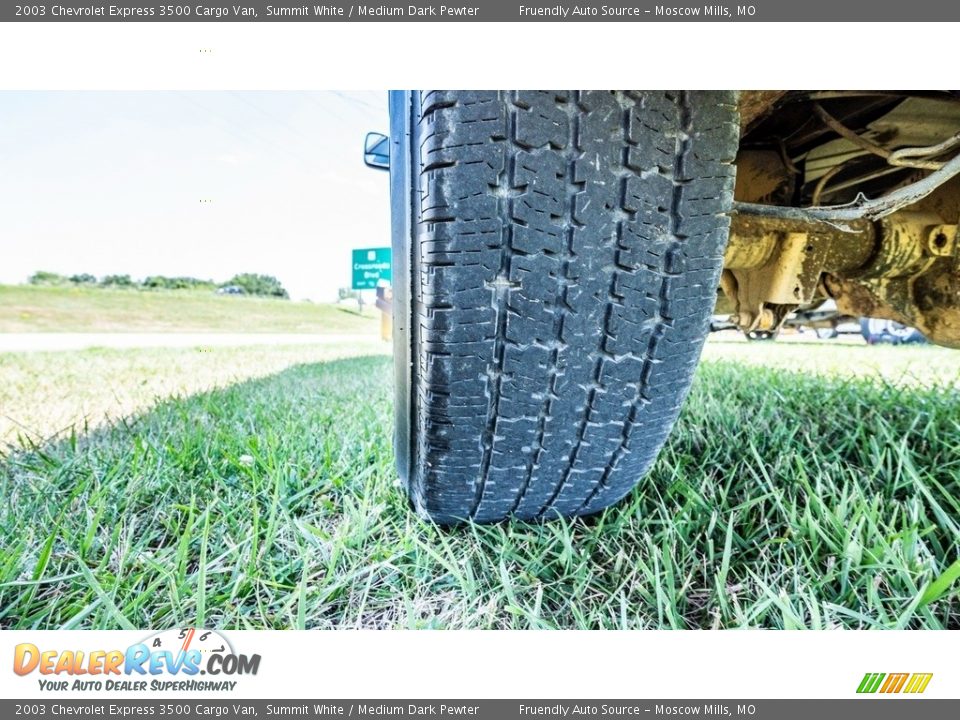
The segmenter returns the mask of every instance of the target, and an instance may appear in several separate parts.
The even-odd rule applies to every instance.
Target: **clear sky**
[[[388,173],[367,168],[362,162],[362,143],[367,130],[387,131],[387,92],[0,92],[0,283],[23,283],[36,269],[61,273],[128,274],[139,279],[151,274],[186,275],[223,281],[239,271],[275,274],[295,298],[335,300],[337,288],[350,285],[350,248],[390,245]]]

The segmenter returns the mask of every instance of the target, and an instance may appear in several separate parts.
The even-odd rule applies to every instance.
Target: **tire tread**
[[[715,297],[729,222],[738,129],[734,94],[717,92],[428,92],[413,93],[415,123],[410,144],[414,189],[410,252],[415,254],[411,309],[413,338],[413,461],[407,485],[417,510],[438,522],[495,521],[511,515],[525,519],[593,513],[617,501],[633,487],[655,458],[678,413],[699,358]]]

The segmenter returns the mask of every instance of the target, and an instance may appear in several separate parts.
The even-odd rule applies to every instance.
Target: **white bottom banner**
[[[948,631],[855,632],[726,631],[722,632],[643,631],[628,632],[292,631],[214,631],[192,627],[163,631],[0,631],[0,686],[4,698],[94,699],[108,697],[119,700],[147,697],[236,698],[427,698],[661,698],[666,697],[771,698],[960,697],[954,636]]]

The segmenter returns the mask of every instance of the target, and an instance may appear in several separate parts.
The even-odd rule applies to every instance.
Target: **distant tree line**
[[[225,288],[231,294],[289,298],[288,292],[276,277],[262,274],[248,273],[237,274],[227,281],[219,284],[213,281],[186,276],[171,277],[160,275],[151,275],[140,281],[134,280],[129,274],[110,274],[99,278],[89,273],[66,275],[45,271],[38,271],[29,277],[30,285],[53,286],[76,286],[147,290],[187,290],[212,291]]]
[[[236,275],[228,281],[220,286],[225,288],[232,287],[239,287],[247,294],[282,298],[286,300],[289,296],[287,291],[276,277],[262,274],[243,273]]]

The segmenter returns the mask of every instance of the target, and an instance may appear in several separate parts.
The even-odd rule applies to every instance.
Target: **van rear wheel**
[[[398,472],[417,511],[436,522],[523,520],[594,513],[616,502],[632,489],[655,459],[686,397],[708,330],[728,233],[739,128],[733,92],[530,92],[416,91],[391,93],[391,197],[394,233],[394,324],[396,364],[396,447]]]

